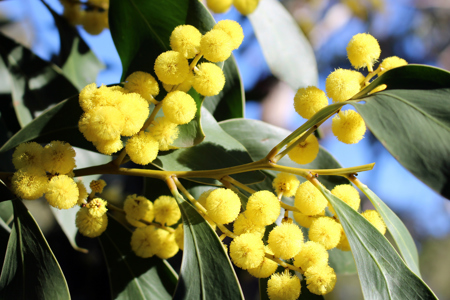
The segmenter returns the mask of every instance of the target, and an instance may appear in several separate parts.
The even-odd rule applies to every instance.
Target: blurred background
[[[319,88],[324,89],[325,79],[336,68],[351,68],[346,56],[346,46],[353,35],[364,32],[372,34],[379,42],[382,50],[380,59],[394,55],[401,57],[410,63],[433,65],[450,70],[450,0],[286,0],[282,2],[294,17],[309,40],[315,52],[319,73]],[[403,168],[368,131],[362,141],[355,145],[348,145],[338,142],[331,132],[331,122],[321,126],[322,136],[321,144],[332,153],[344,167],[348,167],[376,162],[374,170],[360,174],[359,179],[370,187],[402,219],[415,239],[419,250],[422,276],[440,299],[450,299],[450,288],[448,284],[450,260],[450,202],[438,195]],[[234,52],[239,66],[246,93],[246,118],[259,119],[293,131],[305,121],[293,110],[293,97],[295,93],[287,84],[279,81],[271,74],[249,21],[232,7],[229,12],[215,16],[216,20],[231,19],[238,21],[244,29],[245,39],[240,48]],[[107,275],[96,240],[80,238],[80,245],[92,251],[87,255],[72,250],[63,233],[47,215],[37,214],[37,218],[45,233],[64,271],[71,267],[72,272],[65,272],[74,299],[108,299],[108,292],[98,287],[107,284]],[[30,48],[43,59],[54,60],[59,50],[59,36],[52,17],[46,7],[38,0],[0,1],[0,29],[3,33]],[[103,30],[99,35],[90,35],[79,25],[80,34],[105,66],[97,78],[97,84],[111,84],[119,82],[122,70],[119,57],[114,47],[109,30]],[[362,297],[357,275],[340,275],[335,290],[325,299],[358,299]],[[259,299],[257,284],[250,276],[242,275],[241,280],[247,299]],[[31,209],[37,212],[50,211],[44,202],[33,202]],[[59,0],[46,0],[57,13],[62,13],[63,8]],[[85,266],[98,266],[99,273],[86,274]],[[87,287],[87,278],[95,278],[96,288]],[[363,201],[363,209],[371,209],[369,201]],[[174,258],[175,263],[181,259],[179,255]],[[125,184],[118,180],[119,187]],[[114,190],[106,191],[112,195]],[[83,263],[72,263],[79,260]]]

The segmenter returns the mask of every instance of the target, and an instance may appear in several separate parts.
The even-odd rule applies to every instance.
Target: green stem
[[[285,268],[287,268],[291,270],[299,272],[303,274],[303,273],[302,269],[299,268],[289,264],[283,261],[274,255],[273,254],[265,253],[265,257],[272,260],[280,265]]]
[[[226,176],[221,179],[227,181],[236,186],[250,193],[251,194],[255,193],[256,191],[236,180],[229,176]]]
[[[286,210],[287,211],[300,212],[296,207],[285,204],[284,202],[280,201],[280,206]]]
[[[146,121],[142,127],[140,131],[144,131],[145,130],[150,126],[158,112],[161,108],[162,106],[163,100],[156,105],[155,106],[150,116]]]

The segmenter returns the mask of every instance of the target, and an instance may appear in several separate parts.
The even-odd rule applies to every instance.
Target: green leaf
[[[37,111],[41,111],[45,109],[49,106],[78,93],[78,91],[68,79],[63,75],[61,70],[56,66],[39,58],[28,49],[0,33],[0,54],[9,71],[12,90],[12,95],[15,105],[14,105],[20,123],[22,127],[29,123],[35,116]]]
[[[450,73],[444,70],[432,67],[416,65],[409,65],[388,71],[353,98],[363,102],[349,101],[362,116],[371,131],[397,160],[414,175],[434,190],[450,200],[450,143],[445,141],[450,141],[450,79]],[[387,90],[366,96],[368,92],[381,84],[387,84]]]
[[[145,258],[141,258],[135,255],[130,246],[131,232],[125,227],[112,217],[108,216],[109,221],[107,229],[99,238],[107,264],[112,295],[112,299],[171,299],[177,282],[177,275],[166,261],[157,257]]]
[[[213,115],[218,122],[221,121],[233,118],[243,118],[244,114],[245,96],[243,84],[240,75],[234,56],[233,55],[224,62],[223,70],[226,80],[224,88],[218,95],[205,98],[203,104]]]
[[[257,38],[261,46],[265,58],[274,76],[290,85],[292,89],[296,90],[301,87],[316,86],[318,81],[318,74],[317,67],[313,50],[307,39],[301,31],[298,24],[292,16],[280,2],[275,0],[264,0],[259,3],[258,7],[253,13],[248,16],[253,26]]]
[[[184,227],[184,246],[183,259],[177,288],[174,295],[174,299],[244,299],[243,295],[232,265],[220,240],[212,228],[199,214],[179,193],[174,194],[179,206],[182,214]]]
[[[16,198],[12,193],[4,184],[0,179],[0,202],[14,199],[15,198]]]
[[[78,95],[70,98],[56,105],[42,114],[17,133],[6,143],[0,148],[0,154],[4,153],[9,150],[14,148],[23,142],[34,141],[41,143],[47,143],[53,140],[63,140],[74,146],[89,150],[96,151],[95,147],[91,143],[87,141],[78,129],[78,121],[83,112],[78,102]]]
[[[44,237],[39,227],[29,212],[20,200],[16,199],[13,202],[15,217],[13,227],[11,232],[5,259],[0,280],[0,298],[5,299],[71,299],[66,281],[58,263]]]
[[[417,249],[413,239],[406,227],[396,214],[374,193],[366,186],[364,185],[360,187],[363,192],[368,198],[382,217],[398,248],[405,262],[412,271],[416,273],[416,275],[420,277],[419,263],[419,259]]]
[[[240,165],[246,163],[253,162],[246,149],[237,141],[225,132],[217,123],[209,112],[204,108],[202,108],[202,124],[206,137],[203,142],[193,147],[173,151],[161,152],[157,158],[152,163],[158,167],[167,170],[187,171],[196,170],[210,170]],[[244,183],[252,183],[262,181],[264,176],[261,172],[255,171],[233,175],[234,178]],[[210,184],[220,184],[212,179],[203,179],[197,178],[194,180]]]
[[[333,195],[326,189],[321,186],[318,187],[328,200],[336,212],[345,232],[351,247],[358,271],[362,289],[365,299],[437,299],[436,297],[426,284],[406,266],[404,262],[389,242],[379,231],[357,212],[341,200]]]
[[[0,203],[0,218],[6,222],[10,222],[12,220],[14,213],[12,203],[12,201],[3,201],[1,202]],[[16,198],[15,196],[10,199],[14,199]]]
[[[336,248],[333,249],[328,251],[329,255],[329,265],[334,269],[336,274],[347,274],[345,275],[355,274],[357,271],[356,265],[351,252],[349,251],[342,251]]]

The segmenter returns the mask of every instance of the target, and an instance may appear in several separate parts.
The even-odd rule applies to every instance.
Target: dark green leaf
[[[184,246],[183,259],[178,284],[174,295],[174,299],[243,299],[242,292],[231,263],[221,242],[216,234],[208,223],[199,214],[195,209],[178,194],[174,195],[177,200],[182,214],[184,227]]]
[[[351,252],[349,251],[342,251],[336,248],[333,249],[328,251],[329,255],[329,265],[335,270],[336,274],[353,274],[357,272],[356,266]]]
[[[108,268],[109,275],[113,299],[171,299],[177,282],[177,275],[166,261],[157,257],[145,258],[141,258],[135,255],[130,246],[131,232],[111,216],[109,216],[109,221],[107,230],[99,237]]]
[[[0,299],[70,299],[68,287],[63,274],[58,263],[34,219],[20,200],[16,199],[13,202],[15,218],[9,241],[5,259],[0,280]]]
[[[317,67],[313,50],[309,42],[301,31],[298,24],[292,16],[280,2],[275,0],[263,0],[259,4],[255,12],[248,16],[252,24],[266,60],[274,76],[290,85],[292,89],[296,90],[299,88],[313,85],[316,86],[318,79]]]
[[[68,79],[64,76],[59,68],[52,64],[39,58],[28,49],[0,33],[0,54],[9,71],[12,90],[12,96],[15,103],[15,107],[20,124],[24,126],[30,122],[35,116],[35,112],[45,110],[49,105],[57,103],[79,92]]]
[[[418,252],[413,239],[411,235],[404,224],[392,210],[375,194],[365,185],[360,188],[381,215],[399,250],[409,268],[414,272],[420,277],[419,262]]]
[[[225,132],[217,123],[209,112],[204,108],[202,108],[202,126],[204,129],[206,137],[202,143],[190,148],[181,149],[174,151],[160,152],[160,154],[153,164],[163,169],[168,170],[186,171],[197,170],[210,170],[229,167],[251,162],[252,160],[246,149],[237,141]],[[244,183],[252,183],[262,181],[265,176],[260,172],[249,172],[245,173],[233,175],[234,178]],[[218,184],[218,181],[207,179],[196,179],[196,180],[210,184]]]
[[[11,201],[2,201],[4,202],[0,202],[0,218],[6,222],[9,222],[13,220],[13,215],[14,213],[12,203]],[[17,197],[14,197],[10,199],[13,199]]]
[[[450,73],[438,68],[416,65],[409,65],[388,71],[353,98],[365,101],[362,103],[350,102],[362,116],[372,132],[396,159],[407,169],[426,184],[444,197],[450,199],[450,141]],[[381,84],[387,84],[387,90],[366,96],[368,92]]]
[[[16,198],[12,193],[4,184],[1,180],[0,182],[0,202],[14,199],[15,198]]]
[[[426,284],[406,266],[404,262],[389,242],[379,231],[357,212],[341,200],[333,195],[326,189],[321,186],[319,188],[335,210],[345,232],[351,247],[358,271],[362,289],[365,299],[437,299],[436,297]]]

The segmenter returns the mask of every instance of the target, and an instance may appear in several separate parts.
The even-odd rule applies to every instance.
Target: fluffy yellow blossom
[[[77,203],[77,205],[82,205],[85,203],[88,196],[89,195],[83,182],[81,181],[77,181],[76,183],[79,191],[79,195]]]
[[[214,190],[210,192],[206,199],[205,207],[207,211],[210,218],[216,222],[222,224],[227,224],[235,220],[239,214],[241,206],[240,198],[236,193],[229,189],[220,188]]]
[[[284,197],[290,197],[294,196],[297,189],[300,183],[296,176],[291,174],[279,172],[277,175],[274,179],[272,183],[272,185],[274,189],[276,194],[281,194],[282,192]]]
[[[240,13],[244,15],[248,15],[252,13],[257,7],[259,2],[259,0],[234,0],[233,3],[235,7]]]
[[[237,49],[241,44],[244,38],[244,36],[242,28],[238,22],[231,20],[221,20],[212,28],[214,29],[218,29],[222,30],[227,33],[230,37],[231,38],[232,46],[233,49]]]
[[[163,101],[162,109],[166,118],[170,121],[177,124],[186,124],[190,122],[195,116],[197,109],[195,101],[190,95],[184,92],[179,91],[175,91],[167,94]]]
[[[18,170],[22,168],[33,167],[38,168],[42,168],[41,159],[43,148],[41,145],[35,142],[28,142],[26,143],[22,143],[18,146],[16,148],[12,156],[12,161],[16,169]]]
[[[93,35],[99,35],[104,29],[109,27],[108,20],[108,12],[105,10],[102,11],[98,10],[93,10],[91,11],[85,11],[85,12],[81,21],[81,25],[82,25],[84,30],[90,34]]]
[[[340,224],[333,219],[329,217],[319,217],[313,221],[309,229],[309,240],[322,244],[328,250],[335,248],[338,244],[340,240],[341,232],[342,228],[341,224]]]
[[[324,91],[314,86],[309,86],[306,88],[302,88],[298,89],[294,97],[294,108],[297,113],[304,118],[307,119],[311,118],[312,116],[324,107],[328,105],[328,100],[326,96]]]
[[[28,167],[30,168],[20,169],[16,172],[14,174],[11,180],[13,190],[16,195],[21,198],[27,200],[33,200],[38,198],[42,196],[46,189],[48,183],[48,179],[44,170],[34,167]]]
[[[137,93],[128,93],[123,96],[122,101],[119,102],[117,106],[118,110],[122,113],[125,121],[120,134],[123,136],[131,136],[139,132],[148,117],[149,113],[149,107],[148,102]]]
[[[136,71],[128,76],[125,80],[124,88],[129,92],[138,93],[139,95],[150,103],[155,103],[154,97],[159,94],[159,86],[157,82],[154,77],[150,74],[145,72],[140,71]]]
[[[42,164],[45,170],[50,173],[55,174],[67,174],[75,168],[75,157],[76,153],[72,146],[68,143],[63,142],[59,141],[53,141],[46,145],[42,153]]]
[[[46,189],[45,193],[45,197],[50,205],[57,208],[62,209],[67,209],[71,208],[77,204],[79,196],[79,190],[77,185],[74,180],[66,175],[60,175],[58,176],[54,176],[49,182]]]
[[[219,29],[213,29],[208,32],[202,37],[200,45],[201,45],[201,52],[206,59],[212,62],[224,61],[230,56],[233,49],[233,43],[230,36],[224,31]]]
[[[230,256],[234,264],[240,268],[244,269],[255,268],[259,266],[263,262],[265,255],[265,249],[264,244],[262,240],[258,234],[250,233],[245,233],[233,239],[230,245]]]
[[[164,83],[173,85],[182,83],[186,78],[189,72],[189,65],[188,61],[181,53],[174,51],[166,51],[158,56],[155,62],[154,70],[159,80]]]
[[[323,266],[317,265],[319,266],[312,266],[306,270],[305,274],[307,286],[310,292],[319,295],[324,295],[328,293],[333,290],[336,283],[336,275],[334,269],[328,266],[329,265]]]
[[[154,209],[155,221],[160,223],[164,225],[164,224],[169,225],[173,225],[177,223],[181,217],[181,213],[175,198],[168,196],[163,195],[157,198],[154,202]]]
[[[172,257],[176,254],[178,253],[179,249],[175,239],[175,233],[172,233],[162,229],[157,229],[156,232],[156,238],[154,242],[156,242],[157,246],[157,250],[155,254],[160,258],[163,259],[167,259]]]
[[[340,199],[351,207],[355,210],[357,211],[360,205],[360,198],[359,193],[352,185],[348,184],[341,184],[343,185],[338,185],[334,187],[331,191],[332,194]],[[332,214],[336,214],[334,210],[331,205],[329,205],[329,209]]]
[[[157,232],[157,228],[154,226],[145,226],[143,227],[136,228],[131,237],[131,247],[134,253],[139,257],[146,258],[154,256],[158,250],[158,245],[154,242],[158,239]]]
[[[151,135],[158,141],[159,145],[159,151],[165,151],[170,150],[171,146],[174,141],[178,136],[179,132],[178,125],[172,122],[165,117],[160,117],[154,120],[148,130]]]
[[[218,94],[223,88],[225,84],[225,77],[221,68],[214,64],[206,62],[199,65],[195,71],[195,75],[193,79],[193,86],[196,91],[202,95],[207,96],[213,96]]]
[[[277,226],[270,232],[268,240],[268,244],[271,249],[277,257],[284,259],[289,259],[295,256],[301,249],[303,245],[304,239],[302,230],[295,224],[289,223],[282,223],[281,225]]]
[[[384,235],[386,232],[386,225],[380,214],[375,210],[365,210],[361,215],[365,218],[379,231]]]
[[[109,140],[99,140],[93,143],[96,148],[99,152],[107,155],[111,155],[115,153],[123,148],[123,143],[119,136],[118,135],[115,139]]]
[[[107,203],[108,202],[100,198],[95,198],[91,200],[86,206],[88,209],[88,213],[92,216],[97,218],[102,216],[106,213],[108,209],[106,207]]]
[[[294,258],[294,266],[301,268],[304,273],[309,267],[314,266],[326,266],[328,263],[329,254],[323,245],[312,241],[307,241],[303,246],[298,254]]]
[[[325,210],[322,211],[322,212],[316,215],[310,216],[304,214],[300,212],[294,212],[293,215],[296,222],[303,227],[308,228],[311,226],[312,222],[312,221],[316,219],[316,217],[323,216],[325,215]]]
[[[178,25],[172,32],[170,38],[170,45],[173,50],[181,53],[185,57],[189,59],[195,57],[196,54],[200,52],[200,42],[202,35],[198,29],[193,26],[189,25]]]
[[[96,83],[92,83],[87,85],[80,91],[79,98],[79,103],[82,109],[86,112],[93,108],[95,106],[94,101],[94,97],[95,99],[97,91],[97,87]]]
[[[306,215],[311,216],[317,215],[323,212],[328,203],[327,199],[323,196],[317,188],[309,181],[305,181],[299,186],[296,192],[294,206],[300,210],[300,212]]]
[[[100,179],[98,180],[92,180],[90,183],[90,187],[92,191],[92,192],[97,193],[102,193],[105,186],[106,186],[106,182],[104,180]]]
[[[135,194],[131,194],[125,199],[123,208],[127,216],[128,216],[136,220],[147,219],[149,211],[151,213],[151,217],[149,221],[152,222],[154,214],[153,203],[143,196],[139,196]]]
[[[213,12],[218,14],[227,12],[230,8],[233,2],[233,0],[207,0],[206,3],[208,8]]]
[[[88,213],[88,207],[82,207],[77,213],[75,222],[78,229],[81,234],[88,237],[92,238],[100,236],[107,228],[108,222],[107,214],[104,214],[100,217],[94,217]]]
[[[311,133],[304,141],[299,143],[296,147],[289,151],[288,155],[290,159],[299,164],[307,164],[313,161],[317,156],[319,152],[319,144],[317,138]],[[288,144],[289,147],[295,140]]]
[[[406,60],[403,59],[396,56],[392,56],[392,57],[385,58],[381,63],[378,68],[380,69],[378,76],[380,76],[386,72],[387,71],[397,67],[403,66],[408,64]]]
[[[209,195],[214,189],[210,189],[202,193],[199,197],[197,201],[205,208],[206,206],[206,200]],[[208,216],[204,216],[204,219],[209,223],[211,227],[215,230],[217,226],[215,222],[209,217]]]
[[[233,229],[234,234],[239,235],[246,233],[252,233],[259,234],[261,238],[262,238],[265,232],[265,226],[263,225],[259,225],[255,224],[252,220],[246,217],[245,212],[241,213],[241,215],[240,213],[234,222],[233,227],[234,231]]]
[[[353,67],[357,69],[367,67],[370,73],[373,71],[373,65],[378,59],[381,53],[381,50],[377,40],[373,36],[369,34],[364,33],[360,33],[352,37],[346,48],[348,57]]]
[[[158,154],[159,144],[153,137],[150,133],[146,132],[139,132],[138,134],[130,138],[127,142],[126,147],[126,151],[132,161],[137,164],[146,165],[152,162],[156,158]]]
[[[301,291],[301,287],[300,280],[297,276],[293,275],[288,271],[281,273],[276,273],[271,276],[267,283],[267,293],[270,300],[295,300],[299,298]]]
[[[112,140],[116,139],[120,135],[123,130],[125,123],[125,119],[123,115],[118,108],[110,106],[99,106],[92,109],[88,112],[83,115],[79,122],[79,126],[80,132],[82,132],[87,140],[94,142],[101,140]]]
[[[340,111],[332,120],[332,131],[339,141],[347,144],[351,144],[358,143],[363,137],[366,130],[366,126],[363,118],[356,111],[350,110],[345,111]]]
[[[184,228],[183,223],[180,223],[177,227],[175,231],[175,241],[177,244],[179,248],[179,249],[184,250]]]
[[[258,267],[254,268],[250,268],[246,270],[253,276],[257,278],[266,278],[272,275],[276,270],[278,266],[278,264],[272,260],[266,257],[265,256],[263,260],[261,263]],[[267,246],[265,246],[265,252],[269,254],[274,254],[271,249]]]
[[[341,237],[339,243],[336,247],[342,251],[351,251],[351,248],[349,242],[345,233],[342,227],[341,228]]]
[[[360,83],[366,78],[359,72],[353,70],[341,69],[337,69],[328,76],[326,80],[326,90],[327,96],[333,100],[333,102],[340,102],[345,101],[349,99],[353,96],[360,91],[361,87]]]
[[[168,92],[171,92],[175,90],[180,91],[187,93],[189,92],[193,84],[194,77],[194,73],[191,71],[189,71],[187,76],[185,80],[180,84],[177,85],[163,84],[164,89]],[[176,87],[176,89],[173,88]]]
[[[246,209],[246,217],[257,225],[269,225],[275,222],[279,215],[281,207],[279,201],[275,195],[271,192],[266,190],[262,190],[254,193],[248,198]]]

